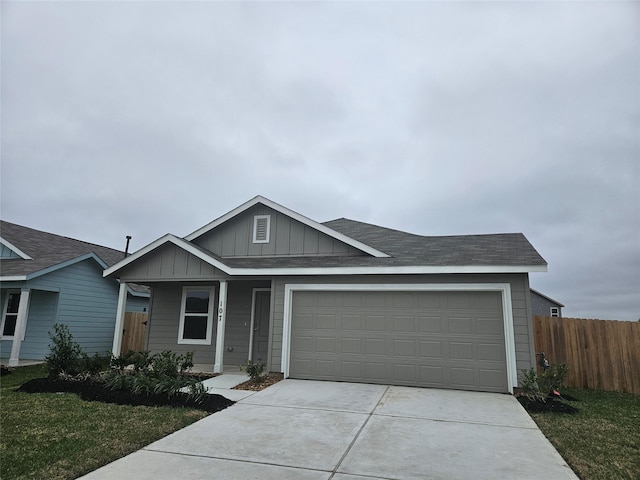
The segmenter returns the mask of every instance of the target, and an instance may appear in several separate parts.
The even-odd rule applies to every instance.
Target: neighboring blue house
[[[50,335],[55,323],[66,323],[75,339],[88,354],[103,353],[111,350],[119,297],[119,281],[103,277],[103,270],[123,259],[124,253],[117,250],[25,227],[0,220],[0,307],[2,311],[0,326],[0,357],[3,364],[14,366],[25,360],[42,360],[49,353]],[[134,312],[147,311],[149,300],[149,289],[135,284],[128,284],[125,310]]]
[[[533,316],[557,317],[562,318],[562,309],[564,305],[534,289],[531,289],[532,311]]]

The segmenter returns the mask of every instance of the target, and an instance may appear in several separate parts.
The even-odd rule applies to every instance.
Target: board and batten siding
[[[160,281],[192,281],[230,278],[225,273],[173,244],[167,243],[123,268],[118,274],[119,278],[123,281],[141,283]]]
[[[213,365],[215,358],[216,332],[216,317],[214,313],[214,320],[211,345],[178,344],[181,302],[184,283],[159,283],[152,285],[153,290],[151,314],[148,325],[148,340],[147,349],[153,353],[158,353],[164,350],[171,350],[181,354],[194,351],[194,363]],[[251,319],[252,293],[254,288],[270,288],[271,281],[230,281],[227,285],[227,296],[225,330],[225,349],[223,361],[225,366],[244,365],[248,360]],[[216,296],[215,306],[218,300],[219,286],[216,282],[211,284],[198,283],[190,286],[197,287],[214,287]]]
[[[251,208],[195,239],[192,242],[222,257],[281,256],[309,256],[318,255],[349,256],[361,256],[362,252],[346,244],[283,214],[263,205],[256,205]],[[268,243],[253,243],[254,217],[258,215],[270,215],[270,234]]]
[[[511,274],[479,275],[469,274],[467,275],[452,275],[360,276],[308,277],[280,277],[274,280],[274,300],[272,324],[271,360],[269,366],[270,371],[281,371],[283,336],[284,302],[284,290],[286,284],[423,284],[509,283],[511,287],[512,308],[514,328],[516,363],[516,367],[519,373],[524,369],[528,369],[536,363],[533,348],[533,331],[531,323],[531,309],[528,278],[528,274]]]

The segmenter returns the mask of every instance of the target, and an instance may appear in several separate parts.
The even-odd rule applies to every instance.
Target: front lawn
[[[577,414],[549,413],[529,413],[545,435],[552,443],[578,476],[583,480],[614,479],[640,479],[640,396],[629,394],[591,390],[564,388],[561,393],[575,397],[576,401],[565,402],[579,409]]]
[[[1,378],[0,399],[0,478],[6,480],[18,478],[31,479],[73,479],[132,452],[210,414],[199,409],[160,407],[134,406],[82,401],[76,394],[41,393],[31,394],[14,391],[21,385],[31,379],[47,376],[43,365],[16,368],[12,373]]]

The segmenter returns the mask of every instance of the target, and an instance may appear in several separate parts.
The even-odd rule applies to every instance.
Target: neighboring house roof
[[[105,269],[123,259],[124,252],[71,238],[42,231],[0,220],[0,242],[22,258],[3,258],[0,262],[0,280],[5,281],[18,280],[27,280],[86,259],[92,258]],[[131,289],[140,294],[148,296],[149,288],[130,284]]]
[[[536,290],[532,288],[530,288],[530,291],[535,294],[546,299],[547,300],[561,307],[565,307],[565,305],[552,298],[547,296]]]
[[[441,236],[422,236],[343,218],[319,224],[261,197],[255,198],[184,238],[168,234],[158,239],[119,263],[105,270],[105,276],[110,275],[168,242],[173,244],[230,275],[353,273],[477,273],[546,271],[546,262],[521,233],[485,235]],[[197,245],[192,241],[258,203],[265,205],[298,220],[305,219],[305,224],[352,246],[367,254],[354,256],[332,256],[328,255],[292,256],[221,257]]]

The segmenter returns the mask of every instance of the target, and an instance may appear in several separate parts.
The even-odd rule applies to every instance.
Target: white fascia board
[[[349,245],[359,250],[378,258],[385,258],[390,256],[363,243],[327,227],[262,196],[257,196],[252,199],[185,237],[186,240],[191,241],[257,204],[260,203],[272,209],[290,217],[300,222],[333,238]]]
[[[229,267],[212,257],[206,254],[188,242],[171,234],[168,234],[156,240],[109,268],[104,270],[103,275],[105,277],[109,276],[133,262],[161,246],[167,243],[171,243],[175,245],[211,265],[229,274]]]
[[[20,276],[1,276],[0,278],[0,282],[9,282],[24,281],[28,280],[26,275],[22,275]]]
[[[31,257],[17,247],[7,240],[1,237],[0,238],[0,243],[8,248],[18,255],[23,259],[28,260],[32,260],[32,257]]]
[[[401,274],[471,274],[480,273],[484,274],[491,273],[516,273],[547,272],[547,266],[396,266],[394,267],[327,267],[305,268],[238,268],[228,267],[226,273],[233,275],[275,275],[279,276],[288,275],[378,275]]]

